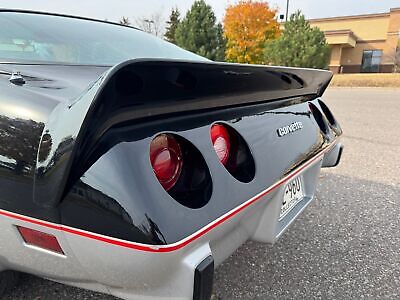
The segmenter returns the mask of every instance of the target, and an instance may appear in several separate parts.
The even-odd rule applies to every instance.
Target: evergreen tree
[[[395,60],[394,72],[399,73],[400,73],[400,41],[399,39],[395,52],[395,56],[394,60]]]
[[[289,21],[285,23],[283,32],[279,38],[268,43],[265,49],[265,58],[267,63],[271,63],[277,65],[296,67],[321,68],[327,68],[330,56],[330,49],[327,43],[323,32],[317,27],[312,28],[302,13],[298,11],[291,15]]]
[[[176,30],[180,22],[180,14],[177,8],[173,9],[172,8],[171,13],[169,19],[166,23],[168,24],[167,26],[165,35],[164,35],[166,40],[172,43],[176,44],[175,36]]]
[[[225,58],[226,46],[227,43],[224,33],[223,25],[220,23],[218,23],[217,26],[217,46],[215,60],[218,61],[225,61]]]
[[[225,40],[222,34],[222,26],[216,24],[216,18],[211,6],[207,5],[203,0],[196,0],[184,18],[177,27],[175,35],[176,44],[181,47],[187,50],[195,53],[212,60],[224,60]]]

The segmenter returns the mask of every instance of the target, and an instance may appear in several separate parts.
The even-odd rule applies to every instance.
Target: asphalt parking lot
[[[277,244],[271,246],[253,242],[246,243],[229,259],[217,269],[214,290],[214,298],[225,299],[311,299],[315,298],[332,299],[383,299],[400,299],[400,176],[400,89],[341,89],[328,89],[324,98],[345,130],[342,140],[345,145],[345,152],[340,166],[334,169],[324,169],[320,176],[320,182],[315,200],[293,225]],[[66,286],[26,275],[19,286],[3,299],[116,299],[112,297]]]

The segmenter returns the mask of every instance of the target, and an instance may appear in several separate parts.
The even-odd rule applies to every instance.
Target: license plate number
[[[283,200],[280,213],[279,219],[281,219],[287,215],[304,197],[304,193],[302,177],[300,176],[295,178],[288,183],[285,188]]]

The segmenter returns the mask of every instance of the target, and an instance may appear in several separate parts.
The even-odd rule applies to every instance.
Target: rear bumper
[[[197,299],[205,299],[211,294],[213,268],[221,263],[234,251],[247,240],[251,239],[262,242],[274,243],[313,199],[321,167],[328,161],[338,161],[341,151],[341,144],[331,145],[273,185],[187,238],[174,244],[162,246],[143,245],[107,237],[10,213],[6,211],[0,211],[0,240],[8,241],[7,245],[0,245],[0,269],[11,269],[30,273],[64,283],[110,294],[126,299]],[[17,230],[16,225],[24,226],[51,234],[56,236],[65,253],[65,256],[25,245]],[[305,197],[280,221],[279,215],[286,183],[297,176],[303,176]]]

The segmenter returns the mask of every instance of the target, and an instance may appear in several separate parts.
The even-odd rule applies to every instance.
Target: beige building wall
[[[333,71],[335,73],[339,73],[340,71],[341,63],[342,51],[342,47],[338,45],[332,45],[331,48],[331,53],[330,64],[329,66],[332,72]]]
[[[396,49],[400,46],[399,42],[400,34],[400,8],[393,8],[387,13],[366,15],[317,19],[310,20],[311,25],[318,27],[324,32],[328,43],[331,47],[331,58],[329,66],[333,72],[360,72],[364,50],[382,50],[382,55],[380,63],[381,67],[379,68],[381,72],[390,72],[394,69],[396,53]]]
[[[363,52],[365,50],[383,50],[383,55],[381,60],[381,64],[393,64],[394,62],[394,53],[387,43],[386,41],[377,41],[375,42],[358,42],[354,48],[343,48],[341,60],[341,65],[357,65],[361,64],[362,60]],[[392,53],[393,55],[388,55]]]
[[[319,27],[323,31],[347,30],[350,29],[359,39],[364,40],[373,40],[386,39],[387,30],[389,25],[389,19],[387,14],[379,14],[366,17],[365,16],[343,17],[324,19],[319,19],[311,20],[311,25]]]

